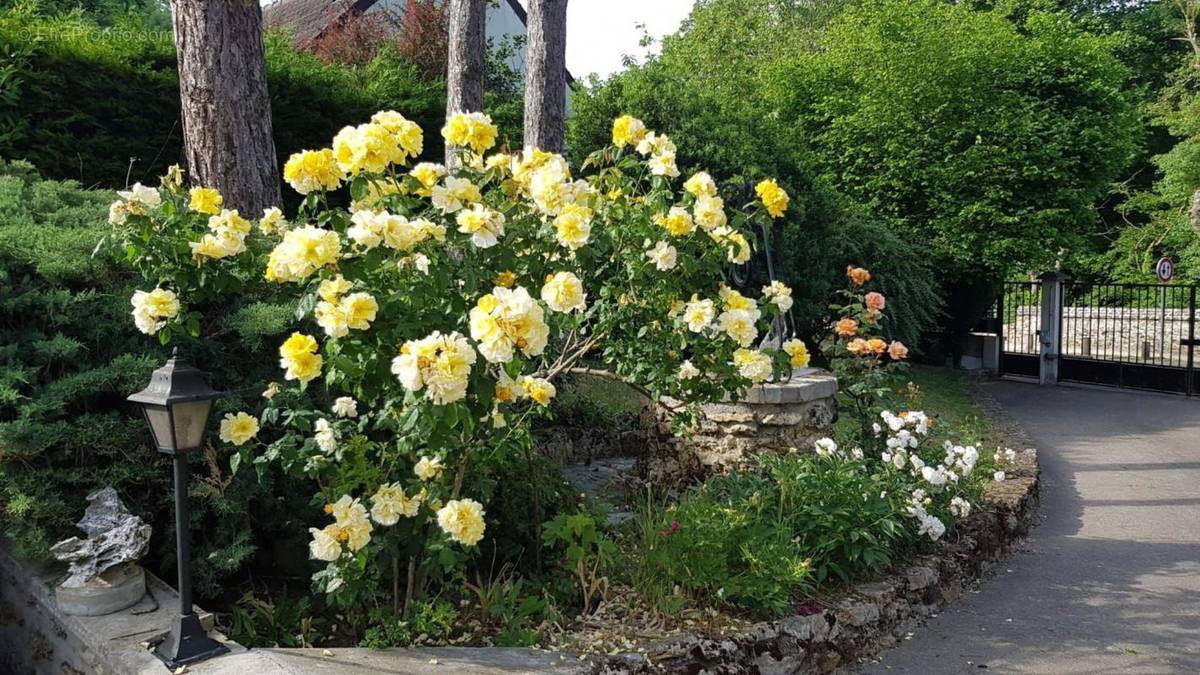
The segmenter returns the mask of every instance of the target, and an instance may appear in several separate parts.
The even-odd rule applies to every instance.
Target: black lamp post
[[[208,637],[193,608],[190,569],[187,487],[188,473],[187,453],[200,447],[213,400],[221,397],[222,393],[211,389],[206,380],[207,374],[187,364],[179,357],[177,348],[165,365],[154,372],[149,385],[143,390],[128,397],[129,401],[139,404],[153,435],[159,451],[173,457],[174,475],[178,578],[180,613],[168,637],[155,649],[156,653],[171,668],[213,657],[230,651],[223,644]]]

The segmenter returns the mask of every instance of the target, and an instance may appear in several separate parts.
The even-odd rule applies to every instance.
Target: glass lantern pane
[[[189,450],[199,447],[201,443],[212,402],[210,399],[185,403],[178,403],[173,405],[176,436],[178,443],[177,451]]]
[[[145,415],[149,424],[157,446],[162,449],[174,450],[174,444],[168,407],[143,404]]]

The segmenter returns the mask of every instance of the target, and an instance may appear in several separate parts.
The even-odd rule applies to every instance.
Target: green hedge
[[[85,185],[118,188],[136,181],[151,183],[181,157],[180,107],[174,47],[169,33],[127,24],[106,30],[78,17],[43,18],[18,10],[0,10],[0,53],[9,57],[0,61],[0,156],[32,160],[47,177],[76,180]],[[266,40],[268,86],[272,105],[274,135],[280,164],[296,150],[326,145],[342,126],[363,122],[376,110],[395,109],[420,124],[427,134],[426,156],[439,157],[442,146],[438,134],[444,118],[445,83],[420,79],[415,68],[386,45],[370,63],[360,66],[328,65],[310,54],[293,50],[286,35],[270,33]],[[512,92],[488,96],[488,107],[501,111],[496,120],[510,136],[520,137],[519,110],[511,104]]]
[[[136,285],[120,267],[91,253],[109,228],[105,215],[114,193],[81,189],[78,183],[43,180],[27,162],[0,163],[0,528],[22,556],[45,557],[52,542],[73,535],[87,492],[112,484],[129,507],[155,527],[148,565],[170,575],[174,562],[171,463],[153,449],[144,423],[124,398],[142,387],[167,356],[157,341],[137,333],[130,318],[129,299]],[[221,592],[219,581],[251,562],[258,545],[305,531],[293,522],[295,501],[306,499],[307,492],[291,489],[268,473],[261,484],[251,471],[231,478],[225,458],[214,456],[215,465],[202,456],[194,458],[192,493],[197,589],[206,596]],[[227,319],[236,328],[229,341],[189,349],[213,373],[216,386],[224,388],[247,374],[274,372],[273,346],[261,346],[263,334],[285,327],[235,313]],[[219,404],[214,418],[259,394],[242,390]]]

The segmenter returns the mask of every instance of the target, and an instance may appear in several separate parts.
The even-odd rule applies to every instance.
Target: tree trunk
[[[217,188],[223,194],[227,208],[237,208],[245,217],[256,217],[265,208],[280,205],[280,182],[272,130],[262,30],[262,12],[258,0],[171,0],[172,20],[178,63],[186,167],[192,184]]]
[[[481,111],[483,106],[485,54],[485,24],[486,0],[448,0],[447,7],[449,40],[447,72],[447,118],[454,113]],[[447,144],[445,155],[447,166],[451,166],[454,160],[451,149]]]
[[[566,99],[566,70],[565,57],[567,0],[529,0],[528,25],[528,38],[524,84],[524,140],[526,145],[549,151],[561,152],[563,148]]]

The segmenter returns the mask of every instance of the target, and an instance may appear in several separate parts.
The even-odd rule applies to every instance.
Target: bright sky
[[[647,32],[656,40],[675,31],[690,12],[695,0],[568,0],[567,65],[573,76],[583,81],[593,71],[603,77],[621,70],[623,55],[633,55],[640,60],[647,50],[638,44],[643,33],[636,26],[644,23]],[[658,50],[657,42],[652,48]]]
[[[657,42],[650,48],[657,53],[659,47],[658,40],[676,31],[690,12],[696,0],[568,0],[567,67],[575,78],[584,80],[593,72],[605,77],[623,69],[623,56],[632,55],[640,61],[648,50],[638,45],[643,33],[637,26],[642,23],[647,31]],[[275,0],[259,0],[265,6]],[[528,0],[521,0],[521,5],[528,6]]]

